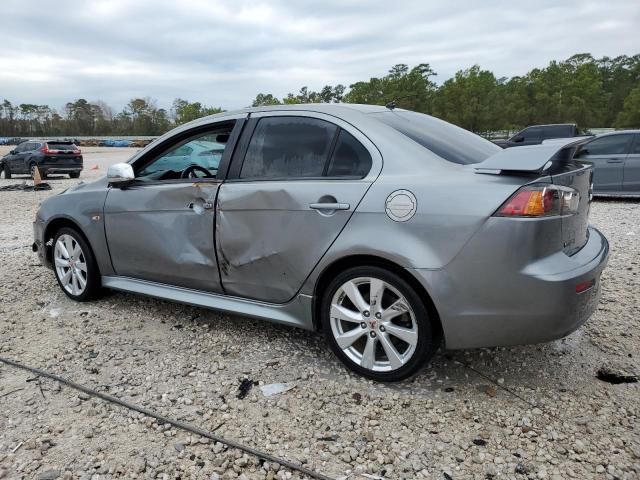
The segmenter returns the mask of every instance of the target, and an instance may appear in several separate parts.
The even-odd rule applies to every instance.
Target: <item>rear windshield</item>
[[[49,149],[56,150],[72,151],[77,149],[76,145],[72,143],[63,143],[47,142]]]
[[[406,111],[389,111],[373,114],[375,118],[398,131],[445,160],[459,164],[472,164],[481,162],[490,156],[502,150],[499,146],[473,133],[428,115]]]

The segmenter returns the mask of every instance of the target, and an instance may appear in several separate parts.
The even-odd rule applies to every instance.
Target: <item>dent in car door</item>
[[[216,221],[216,245],[223,287],[227,294],[282,304],[293,298],[307,277],[343,229],[380,169],[382,159],[369,142],[365,151],[374,157],[363,179],[338,179],[320,178],[232,180],[224,183],[219,192]],[[277,150],[278,142],[265,136],[261,141],[265,149]],[[369,140],[358,132],[351,132],[362,143]],[[299,152],[293,156],[277,160],[285,163],[300,156]],[[286,116],[284,112],[266,118]],[[330,121],[339,123],[334,116]],[[289,138],[297,138],[293,132]],[[325,118],[320,113],[317,118]],[[239,160],[234,156],[234,164]]]
[[[105,231],[114,271],[119,275],[201,290],[221,292],[214,246],[214,205],[219,182],[191,182],[144,185],[134,185],[125,189],[110,188],[105,204]]]

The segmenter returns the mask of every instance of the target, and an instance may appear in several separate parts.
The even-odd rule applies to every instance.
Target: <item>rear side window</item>
[[[281,116],[263,118],[259,120],[251,138],[240,173],[240,178],[256,178],[265,179],[322,177],[337,127],[329,122],[313,118]]]
[[[588,155],[602,155],[623,154],[626,152],[627,146],[632,137],[629,133],[622,135],[610,135],[596,139],[584,146],[583,150],[586,150]]]
[[[362,178],[367,175],[371,168],[372,162],[371,156],[366,148],[348,132],[341,130],[339,135],[331,161],[328,168],[327,176],[332,177],[355,177]]]
[[[403,111],[389,111],[381,113],[372,114],[373,117],[391,127],[445,160],[458,164],[472,164],[482,162],[490,156],[503,150],[499,146],[469,131],[433,117],[415,112]]]

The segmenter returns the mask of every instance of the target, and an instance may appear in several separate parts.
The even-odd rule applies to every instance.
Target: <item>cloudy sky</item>
[[[437,81],[441,82],[457,71],[477,63],[500,76],[512,76],[580,52],[589,52],[598,57],[640,53],[640,0],[540,0],[535,2],[398,0],[394,1],[318,0],[227,1],[209,0],[132,0],[80,1],[2,0],[0,38],[0,96],[16,103],[40,103],[59,108],[70,99],[104,100],[119,110],[131,97],[150,96],[167,108],[176,96],[228,109],[249,105],[258,91],[283,96],[305,85],[316,90],[326,84],[349,83],[382,75],[395,63],[429,63],[438,74]]]

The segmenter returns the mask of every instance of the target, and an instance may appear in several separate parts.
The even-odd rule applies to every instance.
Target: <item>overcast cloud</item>
[[[408,1],[356,1],[352,0],[294,1],[134,0],[76,1],[2,0],[1,7],[3,21],[0,32],[0,96],[16,103],[39,103],[58,108],[71,99],[103,100],[120,110],[131,97],[150,96],[167,108],[176,97],[230,109],[249,105],[259,91],[281,97],[305,85],[316,90],[326,84],[349,83],[384,74],[393,64],[429,63],[438,74],[437,81],[442,82],[457,71],[477,63],[500,76],[514,76],[577,53],[589,52],[598,57],[640,53],[640,0],[585,1],[581,0],[523,2],[485,0],[434,2],[424,0]]]

